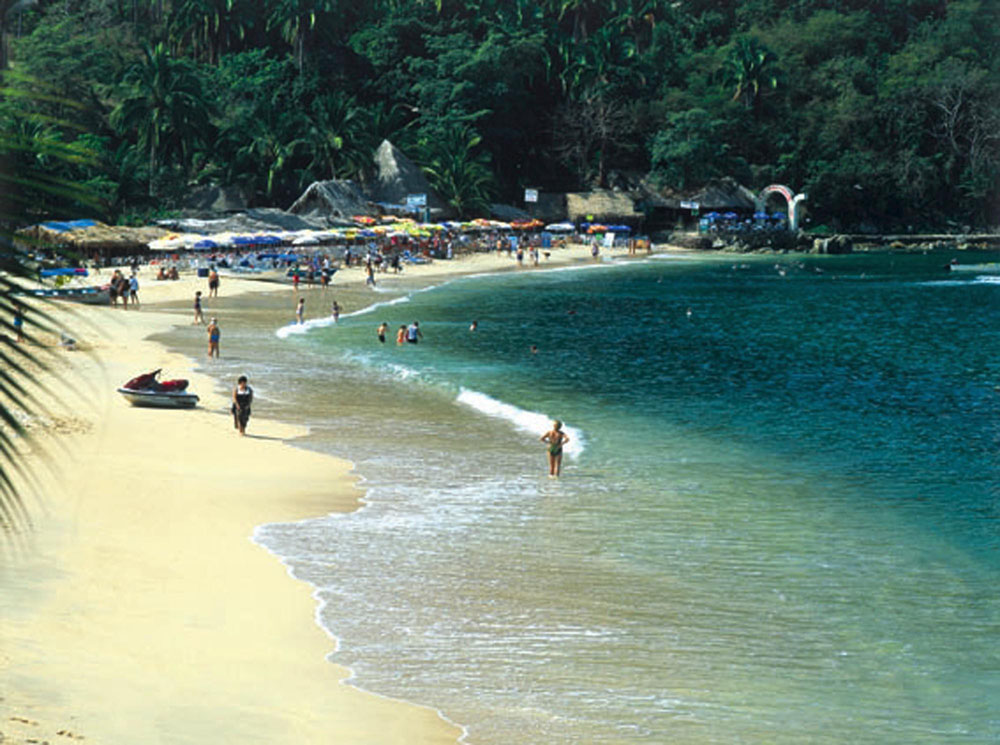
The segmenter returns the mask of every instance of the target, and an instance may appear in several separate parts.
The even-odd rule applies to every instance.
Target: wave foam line
[[[505,420],[513,424],[516,429],[531,434],[537,438],[550,429],[553,418],[545,414],[525,410],[473,390],[462,388],[455,400],[488,416]],[[564,448],[565,455],[575,461],[585,450],[585,439],[582,430],[564,424],[563,431],[571,438]]]
[[[292,335],[301,335],[317,328],[326,328],[337,324],[332,316],[309,319],[301,324],[291,323],[276,330],[275,334],[278,338],[285,339]],[[340,318],[349,318],[374,312],[377,308],[404,303],[410,301],[410,296],[402,296],[390,300],[371,305],[350,313],[341,314]]]

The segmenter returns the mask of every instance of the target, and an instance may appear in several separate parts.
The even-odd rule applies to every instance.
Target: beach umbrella
[[[572,232],[576,229],[572,223],[564,222],[562,223],[556,223],[545,226],[545,229],[551,232]]]
[[[786,219],[786,214],[783,212],[776,212],[771,215],[771,218],[777,220],[781,220]]]
[[[712,211],[703,216],[708,220],[714,220],[719,218],[722,216],[718,212]]]
[[[205,250],[218,248],[218,244],[214,241],[210,239],[203,239],[196,242],[192,245],[192,248],[198,250]]]
[[[254,245],[255,241],[252,236],[242,235],[235,235],[232,239],[233,244],[237,246],[245,246]]]
[[[758,220],[765,219],[769,218],[768,217],[768,213],[762,211],[758,211],[754,213],[753,217]]]
[[[366,229],[359,231],[358,235],[365,237],[377,237],[377,233],[373,230]]]
[[[729,220],[737,219],[738,217],[737,213],[731,212],[726,212],[723,216],[724,219]]]
[[[311,235],[305,235],[294,239],[291,243],[295,246],[308,245],[314,245],[319,244],[320,240],[317,236]]]

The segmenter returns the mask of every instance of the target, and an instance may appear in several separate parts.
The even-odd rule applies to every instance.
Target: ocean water
[[[385,295],[376,308],[292,330],[279,328],[291,314],[291,300],[256,300],[226,337],[222,375],[249,370],[265,413],[308,423],[313,433],[301,444],[354,460],[368,494],[359,512],[259,528],[255,538],[318,590],[318,620],[340,640],[333,660],[352,668],[357,686],[434,707],[467,728],[466,741],[478,745],[601,743],[997,743],[1000,739],[1000,355],[1000,286],[989,273],[941,271],[947,257],[882,254],[842,257],[670,257],[455,280],[441,286]],[[564,420],[572,439],[561,480],[547,480],[541,435],[552,416]],[[426,337],[420,345],[378,344],[374,328],[385,319],[392,330],[418,319]]]

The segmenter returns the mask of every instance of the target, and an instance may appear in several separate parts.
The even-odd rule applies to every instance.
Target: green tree
[[[125,96],[111,114],[111,123],[120,133],[134,134],[138,146],[148,153],[149,195],[154,196],[154,183],[159,163],[173,155],[182,165],[188,165],[197,143],[210,134],[211,126],[209,114],[211,109],[194,68],[188,61],[173,59],[164,44],[143,48],[143,58],[126,72],[123,81]]]
[[[755,107],[763,95],[778,88],[780,80],[780,73],[777,66],[778,56],[753,37],[742,37],[734,42],[722,66],[721,75],[723,84],[733,89],[732,100],[741,102],[747,110]]]
[[[488,153],[479,149],[482,139],[471,126],[459,123],[452,123],[421,143],[421,163],[431,185],[438,194],[462,217],[474,212],[486,212],[494,192],[493,178]]]

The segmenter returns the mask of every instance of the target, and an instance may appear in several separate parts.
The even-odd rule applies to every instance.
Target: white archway
[[[773,184],[765,188],[760,194],[758,198],[757,205],[758,210],[764,210],[768,196],[776,193],[784,197],[787,206],[788,222],[789,229],[794,231],[798,229],[801,209],[801,203],[807,199],[807,195],[803,193],[795,194],[789,187],[778,184]]]

